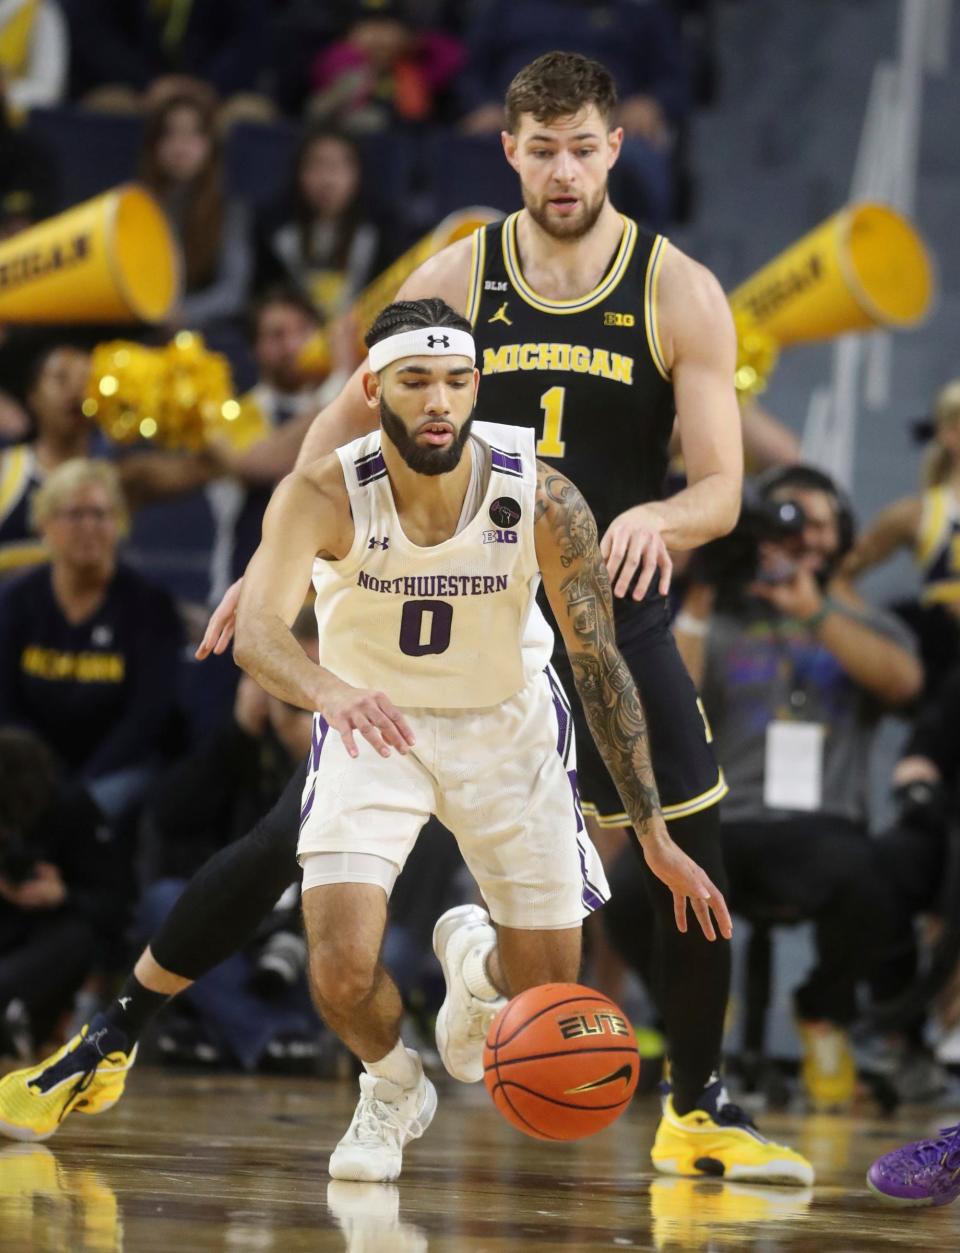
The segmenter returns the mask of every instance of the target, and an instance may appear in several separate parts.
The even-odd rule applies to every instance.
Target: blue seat
[[[295,157],[300,138],[300,128],[292,123],[261,124],[243,122],[231,128],[225,145],[224,156],[226,183],[231,193],[240,197],[254,210],[272,203],[285,194],[291,185]]]
[[[60,209],[79,203],[108,189],[137,177],[143,130],[141,119],[132,117],[96,113],[72,108],[35,109],[30,113],[29,130],[44,142],[56,163],[56,177],[60,195]]]
[[[434,131],[423,140],[422,167],[426,181],[432,219],[437,222],[450,212],[475,205],[492,207],[505,213],[512,212],[520,206],[518,176],[505,161],[499,136],[463,136],[452,130]]]

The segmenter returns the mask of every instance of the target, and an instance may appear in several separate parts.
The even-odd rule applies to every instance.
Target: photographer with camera
[[[60,1013],[69,1007],[73,996],[96,963],[98,939],[109,930],[112,907],[111,875],[104,844],[97,837],[97,811],[82,793],[61,792],[52,756],[42,743],[28,732],[0,728],[0,1056],[46,1043]]]
[[[845,496],[826,474],[799,463],[762,475],[734,533],[701,549],[692,565],[689,585],[674,625],[678,645],[702,699],[730,791],[722,812],[724,850],[734,909],[763,925],[812,919],[816,925],[817,965],[794,996],[804,1049],[803,1079],[815,1106],[843,1105],[854,1093],[855,1071],[845,1029],[855,1015],[855,983],[871,974],[885,954],[904,943],[904,921],[876,861],[867,829],[867,769],[875,731],[885,711],[910,703],[922,686],[922,673],[909,632],[896,618],[863,602],[834,577],[853,538],[853,515]],[[627,913],[637,908],[637,894],[615,874],[609,922],[622,947]]]

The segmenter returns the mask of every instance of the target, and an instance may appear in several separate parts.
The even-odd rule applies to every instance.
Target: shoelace
[[[82,1080],[86,1075],[95,1073],[97,1066],[104,1057],[99,1048],[96,1040],[85,1037],[76,1047],[66,1054],[55,1064],[47,1068],[29,1082],[28,1086],[34,1088],[41,1094],[45,1094],[64,1080],[77,1073]]]
[[[914,1149],[912,1155],[917,1162],[924,1167],[938,1165],[949,1171],[960,1171],[960,1123],[954,1126],[941,1129],[937,1138],[919,1143]]]
[[[82,1094],[91,1084],[96,1074],[97,1065],[83,1074],[71,1091],[58,1116],[58,1122],[63,1120],[67,1113],[77,1105]]]
[[[485,1038],[489,1025],[501,1007],[501,1001],[486,1003],[479,998],[471,995],[467,1010],[468,1034],[470,1039]]]
[[[28,1086],[36,1088],[39,1093],[46,1094],[59,1083],[73,1074],[77,1074],[77,1081],[69,1090],[65,1097],[58,1116],[59,1123],[78,1102],[82,1095],[92,1083],[99,1065],[106,1057],[99,1048],[99,1038],[87,1036],[79,1045],[64,1056],[58,1063],[42,1072],[37,1078],[31,1081]],[[78,1072],[77,1067],[81,1055],[86,1049],[89,1059]]]
[[[392,1147],[400,1148],[401,1129],[385,1102],[373,1096],[362,1094],[355,1117],[354,1138],[361,1143],[369,1143],[382,1144],[385,1133],[392,1142]]]

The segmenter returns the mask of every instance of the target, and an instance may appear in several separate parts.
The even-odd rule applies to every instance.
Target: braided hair
[[[399,332],[432,327],[448,327],[472,334],[473,328],[470,322],[439,297],[433,297],[418,300],[396,301],[386,306],[376,318],[366,335],[364,341],[368,349],[378,342]]]

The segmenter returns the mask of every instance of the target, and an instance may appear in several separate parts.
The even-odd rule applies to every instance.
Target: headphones
[[[793,487],[803,490],[821,491],[830,497],[836,514],[839,546],[835,561],[839,561],[853,547],[856,531],[856,520],[852,502],[848,493],[823,471],[807,463],[794,463],[789,465],[772,467],[754,477],[752,486],[757,496],[765,501],[782,488]]]

